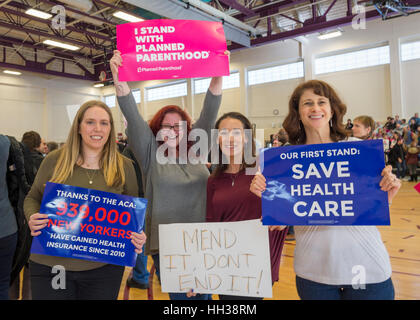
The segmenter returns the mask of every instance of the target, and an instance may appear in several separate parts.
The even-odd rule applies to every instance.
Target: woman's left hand
[[[401,186],[401,182],[392,172],[392,166],[388,165],[383,170],[381,174],[382,178],[380,182],[380,186],[382,191],[388,192],[388,199],[389,203],[391,203],[393,199],[398,192]]]
[[[142,252],[143,245],[145,244],[147,238],[144,232],[143,231],[140,233],[132,232],[131,235],[131,241],[132,243],[135,247],[135,251],[138,255],[139,254]]]

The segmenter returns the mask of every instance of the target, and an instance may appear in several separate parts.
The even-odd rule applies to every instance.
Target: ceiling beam
[[[26,13],[11,9],[7,8],[0,8],[0,12],[5,12],[18,16],[29,19],[36,22],[48,25],[50,25],[51,21],[35,17],[31,15],[26,14]],[[66,24],[66,30],[72,31],[75,32],[86,35],[89,35],[96,38],[103,40],[111,41],[108,36],[101,35],[85,30],[81,30]]]
[[[88,14],[78,10],[72,8],[58,1],[57,2],[53,2],[48,0],[38,0],[44,3],[48,4],[52,6],[56,6],[58,4],[63,5],[63,6],[66,10],[67,11],[71,12],[87,17],[91,19],[97,20],[99,22],[113,26],[116,26],[117,24],[111,21]]]
[[[270,35],[272,36],[261,37],[251,40],[251,45],[252,47],[266,44],[278,41],[296,38],[296,37],[305,35],[317,32],[328,30],[335,27],[345,26],[351,24],[356,14],[351,13],[346,16],[341,18],[336,19],[327,21],[321,21],[305,25],[303,27],[288,31],[286,31],[276,34]],[[366,12],[366,20],[371,20],[376,19],[382,17],[375,9],[370,11]],[[408,5],[415,6],[420,6],[420,0],[408,0]],[[244,48],[236,44],[232,44],[228,49],[232,51],[233,50]],[[393,16],[398,15],[398,13],[394,13]]]
[[[254,11],[246,7],[239,3],[235,0],[219,0],[219,2],[224,4],[228,6],[237,10],[243,14],[247,17],[252,17],[258,14],[254,12]]]
[[[98,50],[102,50],[102,47],[93,45],[75,40],[57,36],[46,32],[33,29],[26,28],[18,25],[12,24],[7,23],[0,21],[0,26],[6,28],[12,29],[18,31],[25,32],[31,34],[33,34],[47,38],[52,39],[70,44],[72,44],[79,47],[83,47]]]
[[[93,74],[85,75],[78,75],[64,72],[60,72],[46,69],[46,64],[44,63],[34,62],[26,63],[26,65],[20,65],[11,63],[1,62],[0,63],[0,67],[7,68],[17,69],[19,70],[32,72],[45,74],[63,77],[81,80],[97,81],[96,80]]]
[[[61,56],[69,59],[80,58],[91,59],[92,57],[78,52],[68,51],[64,52],[58,49],[47,48],[44,44],[38,44],[34,42],[33,43],[27,42],[21,42],[24,40],[20,39],[17,39],[5,36],[1,36],[0,43],[8,43],[8,44],[20,46],[33,49],[35,48],[46,51],[53,54],[57,55],[61,55]]]
[[[307,3],[310,1],[308,0],[285,0],[281,1],[274,1],[270,4],[266,4],[254,7],[252,10],[261,18],[263,18],[274,13],[276,13],[283,9],[286,9],[300,4]],[[232,16],[236,18],[237,19],[243,21],[248,18],[244,14],[240,13]]]

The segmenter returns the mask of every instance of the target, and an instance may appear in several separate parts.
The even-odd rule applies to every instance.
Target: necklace
[[[237,174],[232,174],[230,175],[232,182],[232,188],[234,186],[235,180],[239,174],[240,173],[235,173]]]
[[[86,170],[86,175],[87,173],[89,183],[90,185],[93,184],[93,178],[95,177],[97,170],[94,170],[94,172],[92,176],[89,175],[88,170]]]

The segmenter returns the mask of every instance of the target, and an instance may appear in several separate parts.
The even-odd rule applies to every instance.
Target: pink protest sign
[[[176,20],[162,19],[117,25],[117,49],[122,53],[123,65],[119,70],[119,80],[124,81],[154,80],[163,79],[223,76],[229,74],[229,65],[228,56],[223,53],[227,48],[224,32],[221,22],[186,20]]]

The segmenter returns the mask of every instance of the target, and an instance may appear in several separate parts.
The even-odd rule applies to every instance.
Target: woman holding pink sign
[[[139,113],[133,96],[127,82],[120,82],[118,77],[119,69],[123,62],[120,52],[116,49],[110,63],[119,105],[127,121],[127,134],[130,145],[143,173],[145,196],[148,200],[146,216],[146,230],[148,239],[145,250],[146,254],[150,254],[154,260],[155,267],[159,270],[159,243],[158,228],[159,224],[205,222],[206,212],[206,186],[209,173],[205,163],[194,164],[189,161],[188,153],[189,149],[188,136],[192,129],[203,129],[210,138],[210,132],[214,125],[221,102],[222,86],[222,77],[213,77],[206,95],[200,118],[193,124],[187,113],[177,106],[168,106],[161,108],[148,124]],[[186,293],[169,293],[170,299],[187,299]],[[200,294],[189,298],[204,300],[210,299],[210,295]],[[229,55],[228,50],[224,54]]]
[[[394,289],[391,277],[392,270],[388,253],[381,239],[381,236],[376,226],[295,226],[296,245],[294,265],[296,276],[296,284],[299,296],[304,300],[318,299],[323,300],[394,299]],[[299,85],[294,91],[289,101],[289,112],[282,125],[286,129],[291,144],[314,144],[338,142],[347,140],[346,133],[342,124],[343,117],[346,111],[346,107],[331,86],[322,81],[312,80]],[[383,169],[380,184],[381,190],[388,193],[388,197],[390,204],[402,184],[392,173],[392,167],[388,166]],[[262,173],[257,173],[250,186],[251,192],[260,197],[266,188],[266,181]]]

